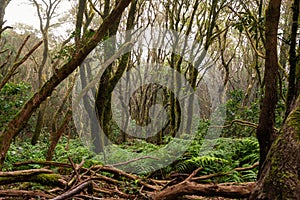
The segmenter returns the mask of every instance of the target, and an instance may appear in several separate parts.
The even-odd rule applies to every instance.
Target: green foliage
[[[120,145],[115,145],[111,146],[107,149],[108,151],[109,152],[114,152],[109,154],[109,157],[107,158],[107,162],[113,164],[127,162],[125,161],[131,160],[135,158],[140,158],[146,156],[151,156],[151,158],[147,158],[139,160],[135,162],[122,166],[120,166],[121,169],[125,171],[134,171],[138,173],[145,174],[151,172],[156,168],[161,168],[165,166],[160,166],[161,164],[160,163],[156,161],[155,157],[162,157],[166,160],[172,159],[170,155],[163,149],[158,152],[158,154],[154,155],[151,153],[161,148],[161,146],[150,143],[145,142],[147,141],[139,140],[134,140],[134,141]]]
[[[76,138],[68,140],[67,138],[62,138],[58,145],[57,145],[53,159],[53,161],[62,162],[68,162],[68,156],[76,163],[80,163],[83,159],[85,160],[84,167],[89,167],[95,164],[100,164],[99,159],[87,146],[83,145],[80,139]],[[48,145],[48,141],[44,140],[40,141],[37,145],[30,145],[30,139],[26,139],[19,143],[12,143],[8,152],[4,165],[4,170],[8,171],[13,169],[13,164],[17,162],[22,162],[30,160],[39,161],[45,161],[45,156],[47,152]],[[41,165],[29,165],[24,168],[39,168]]]
[[[60,59],[64,59],[69,61],[72,57],[72,56],[75,51],[75,46],[73,45],[68,45],[64,46],[60,51],[54,53],[53,58],[52,56],[52,60]]]
[[[17,83],[8,83],[1,89],[0,94],[0,120],[1,128],[5,128],[4,127],[20,109],[23,105],[28,99],[30,97],[31,93],[30,91],[31,87],[29,84],[21,82],[22,83],[15,84]]]
[[[100,164],[99,160],[94,152],[91,151],[88,147],[89,146],[84,145],[79,138],[72,139],[68,140],[67,138],[62,138],[58,145],[56,146],[55,153],[53,157],[53,160],[60,162],[68,162],[68,156],[69,158],[70,156],[75,163],[79,163],[84,159],[85,161],[84,167],[89,167],[94,164]]]
[[[29,140],[25,140],[24,142],[20,143],[12,143],[8,152],[7,153],[6,159],[4,165],[4,169],[5,171],[9,171],[13,169],[13,164],[17,162],[22,162],[30,160],[40,161],[44,159],[46,152],[47,148],[47,144],[45,143],[39,143],[36,145],[31,145]],[[39,168],[39,165],[30,165],[21,169],[38,168]]]
[[[259,161],[259,148],[257,140],[253,138],[233,139],[229,138],[218,138],[220,139],[205,141],[202,145],[194,143],[182,157],[176,162],[172,168],[176,171],[182,173],[190,173],[198,168],[203,168],[199,173],[199,175],[204,175],[216,173],[223,173],[232,172],[225,176],[221,176],[210,181],[224,182],[231,181],[241,182],[246,181],[255,181],[257,174],[257,169],[238,172],[234,170],[236,168],[250,166]]]
[[[233,24],[233,28],[237,29],[240,33],[244,32],[246,28],[249,33],[250,33],[252,38],[258,37],[257,33],[258,34],[259,33],[258,29],[263,28],[265,19],[264,17],[261,17],[257,20],[255,16],[254,17],[252,13],[250,13],[244,12],[246,13],[241,13],[241,18],[237,18],[239,19],[234,23]]]
[[[186,139],[175,139],[177,146],[173,146],[166,148],[162,145],[161,146],[146,142],[142,140],[135,140],[119,145],[113,145],[109,147],[109,151],[114,152],[109,154],[106,161],[111,164],[122,163],[137,158],[141,158],[147,156],[151,156],[151,158],[144,158],[122,166],[118,166],[123,170],[128,171],[134,171],[148,176],[151,171],[151,176],[159,178],[167,177],[171,172],[186,173],[190,173],[200,167],[203,168],[198,175],[206,175],[216,173],[231,173],[229,174],[208,180],[217,182],[234,181],[240,182],[247,181],[255,181],[257,173],[257,168],[250,170],[239,172],[235,171],[234,168],[250,166],[259,161],[259,148],[257,140],[253,137],[240,139],[222,138],[204,141],[200,140],[194,140],[185,153],[169,166],[165,166],[159,162],[154,159],[158,157],[163,160],[172,162],[174,158],[171,153],[181,151],[184,146]],[[154,172],[153,169],[162,168]],[[156,151],[156,155],[152,153]],[[169,138],[164,139],[169,140]]]
[[[226,120],[225,124],[226,128],[223,129],[222,135],[226,137],[245,137],[252,136],[255,130],[254,128],[236,123],[230,124],[234,120],[241,120],[254,123],[257,124],[258,122],[260,109],[259,108],[259,99],[257,99],[253,102],[250,103],[250,105],[243,105],[244,96],[244,92],[241,90],[234,90],[236,91],[231,91],[228,95],[228,100],[224,106],[226,106]]]

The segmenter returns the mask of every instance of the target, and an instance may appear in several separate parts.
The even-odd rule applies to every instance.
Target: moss
[[[39,174],[37,175],[36,176],[36,180],[40,183],[44,185],[48,185],[55,186],[59,185],[58,183],[60,182],[58,181],[61,177],[59,175],[55,174]]]
[[[298,105],[297,108],[292,111],[287,120],[288,126],[289,126],[295,129],[297,135],[299,140],[300,140],[300,105]]]

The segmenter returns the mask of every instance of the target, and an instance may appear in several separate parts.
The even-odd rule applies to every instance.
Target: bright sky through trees
[[[10,26],[16,27],[16,24],[25,24],[31,26],[36,29],[39,29],[39,19],[38,19],[36,7],[31,3],[30,4],[30,0],[12,0],[9,4],[7,8],[5,13],[5,17],[4,17],[7,21],[5,25]],[[70,2],[63,0],[62,0],[58,7],[58,9],[56,12],[58,17],[62,16],[67,10],[71,8],[71,6]],[[66,36],[66,28],[62,28],[61,30],[57,32],[59,36],[60,35]],[[51,22],[56,23],[58,18],[54,18]],[[67,27],[69,26],[64,26]]]
[[[14,1],[15,0],[11,1],[6,10],[5,15],[5,20],[7,20],[6,26],[7,25],[8,25],[12,26],[17,23],[23,23],[25,24],[35,26],[33,27],[38,28],[39,24],[38,18],[36,12],[36,8],[31,5],[28,4],[28,0],[22,0]]]

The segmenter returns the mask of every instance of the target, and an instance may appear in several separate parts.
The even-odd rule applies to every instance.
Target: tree
[[[109,136],[111,129],[110,127],[112,122],[111,103],[112,93],[118,82],[127,68],[127,64],[130,59],[130,52],[123,54],[119,62],[114,63],[117,65],[115,70],[113,70],[113,64],[107,67],[103,73],[99,82],[98,90],[96,96],[95,102],[96,106],[96,110],[99,123],[104,133]],[[129,10],[128,16],[126,24],[126,41],[131,41],[131,35],[130,30],[132,30],[135,24],[136,16],[135,18],[137,6],[137,1],[133,0]],[[116,34],[120,22],[120,18],[109,30],[108,37]],[[108,45],[105,47],[108,53],[105,56],[108,58],[115,53],[115,45]],[[105,145],[105,140],[104,142],[102,138],[102,143],[99,145]]]
[[[37,11],[39,19],[40,25],[40,30],[42,34],[43,40],[43,49],[42,60],[38,68],[38,76],[37,87],[39,88],[42,86],[43,82],[43,71],[47,62],[49,54],[49,42],[48,35],[49,29],[51,25],[51,19],[52,19],[55,12],[60,3],[60,0],[48,1],[50,2],[43,1],[45,8],[46,6],[45,15],[45,19],[43,19],[42,12],[42,5],[38,4],[37,0],[33,0],[34,5],[35,4]],[[39,108],[38,117],[36,123],[35,131],[32,138],[31,142],[34,146],[37,142],[39,138],[41,131],[42,131],[44,115],[46,111],[47,106],[47,102],[46,100]],[[45,20],[45,23],[42,22]]]
[[[300,161],[300,96],[299,95],[298,99],[292,108],[292,111],[287,118],[284,125],[282,130],[273,143],[269,151],[265,161],[260,170],[260,176],[256,186],[251,195],[249,200],[271,200],[294,199],[300,199],[300,179],[299,177]]]
[[[290,68],[289,73],[289,77],[288,84],[289,82],[288,89],[286,107],[286,116],[290,113],[291,109],[292,106],[296,99],[299,94],[299,74],[297,74],[297,57],[296,52],[297,36],[299,13],[299,6],[300,2],[299,0],[295,0],[292,7],[293,12],[292,23],[291,34],[290,38],[291,44],[290,42],[289,58]]]
[[[270,0],[268,7],[266,11],[266,22],[265,26],[266,28],[265,32],[266,46],[265,75],[264,73],[265,89],[264,96],[257,129],[256,133],[260,146],[260,173],[269,150],[275,137],[274,124],[275,126],[275,110],[277,103],[277,89],[278,73],[279,65],[278,67],[277,46],[277,36],[278,26],[280,14],[280,10],[281,0]],[[260,177],[260,174],[257,176]]]

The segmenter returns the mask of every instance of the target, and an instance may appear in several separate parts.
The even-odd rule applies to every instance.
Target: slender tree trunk
[[[56,130],[56,132],[52,133],[51,138],[51,142],[49,146],[47,151],[46,158],[47,161],[51,161],[53,157],[55,150],[56,147],[59,141],[59,140],[63,134],[65,129],[66,129],[68,124],[72,118],[72,114],[71,110],[68,110],[59,128],[59,129]]]
[[[43,71],[47,62],[48,58],[49,47],[48,32],[50,26],[50,22],[52,14],[51,13],[56,10],[52,7],[55,3],[53,5],[50,1],[49,6],[46,10],[46,20],[44,28],[43,25],[43,20],[41,10],[39,5],[36,0],[33,1],[36,6],[37,11],[40,23],[40,31],[42,32],[43,40],[43,58],[41,64],[39,65],[38,72],[38,82],[37,84],[39,89],[43,84],[43,80],[42,75],[43,77]],[[35,131],[32,138],[31,142],[32,146],[36,144],[40,136],[42,129],[44,121],[44,117],[47,107],[47,102],[49,101],[45,101],[44,103],[40,105],[38,113],[38,117],[36,123]]]
[[[273,141],[275,137],[274,129],[275,121],[275,110],[277,103],[277,85],[278,73],[279,65],[278,67],[277,46],[277,37],[278,25],[280,14],[280,10],[281,0],[270,0],[268,7],[266,11],[266,28],[265,32],[266,44],[266,49],[265,72],[264,78],[265,82],[265,89],[263,101],[261,110],[256,134],[259,142],[260,148],[260,163],[258,179],[261,175],[261,171],[265,160]]]
[[[292,28],[290,38],[291,41],[289,53],[289,61],[290,65],[289,76],[288,83],[289,81],[287,97],[286,110],[286,116],[290,113],[293,103],[297,97],[299,93],[299,91],[297,91],[296,84],[296,72],[297,62],[296,49],[298,24],[299,12],[299,8],[300,0],[294,0],[293,6],[292,7],[293,11],[292,24]]]
[[[106,34],[108,29],[112,26],[114,20],[120,17],[125,9],[129,4],[132,0],[122,0],[114,9],[109,16],[107,16],[93,37],[88,41],[84,47],[74,53],[71,59],[60,68],[57,71],[36,93],[28,100],[18,114],[12,119],[3,132],[0,132],[0,164],[1,168],[6,156],[6,155],[11,143],[13,137],[17,136],[20,131],[28,121],[32,114],[43,101],[50,95],[57,85],[58,85],[74,71],[83,61],[86,57],[98,44],[102,40]]]
[[[42,130],[44,122],[44,116],[47,108],[48,100],[44,101],[39,107],[39,110],[37,119],[34,133],[32,137],[31,142],[32,145],[36,145],[40,137]]]

